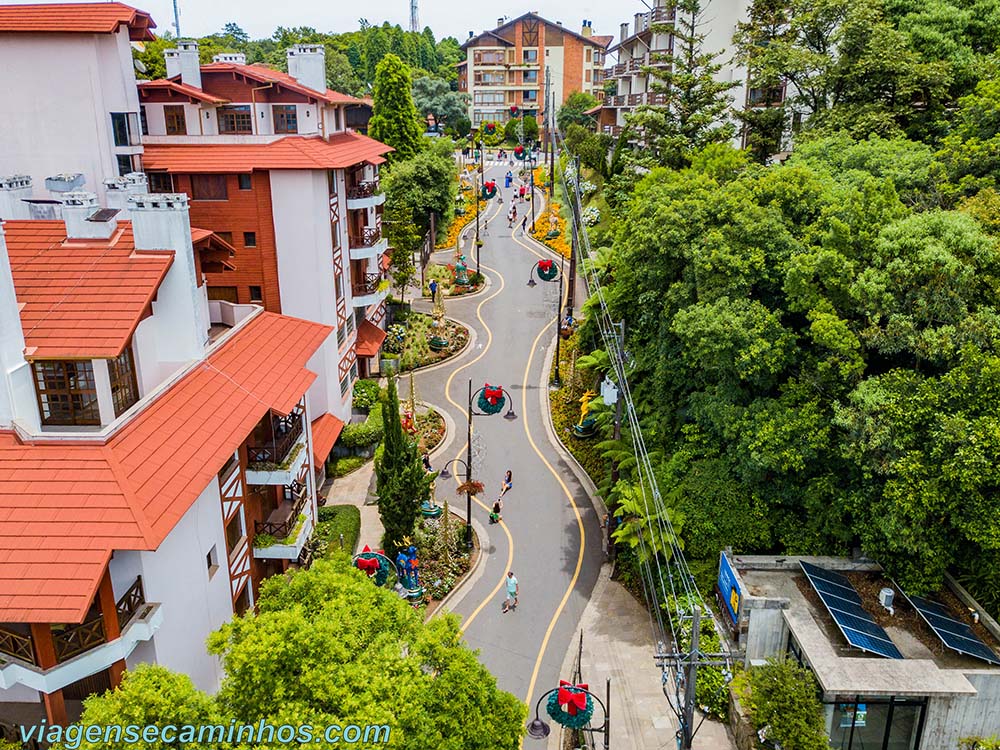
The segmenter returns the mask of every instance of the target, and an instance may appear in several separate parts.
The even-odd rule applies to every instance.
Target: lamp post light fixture
[[[604,722],[599,728],[583,730],[603,734],[603,750],[609,750],[610,736],[609,732],[610,718],[609,714],[610,696],[610,677],[606,682],[606,702],[595,694],[579,686],[574,686],[575,690],[582,692],[589,696],[601,706],[604,712]],[[540,709],[541,703],[554,693],[558,692],[561,688],[553,688],[542,694],[536,703],[534,718],[527,725],[527,735],[533,739],[545,739],[552,732],[549,724],[540,717]]]
[[[490,416],[481,412],[473,411],[474,398],[485,389],[485,386],[474,392],[472,386],[472,379],[470,378],[468,384],[469,391],[467,417],[467,454],[465,460],[456,458],[446,462],[439,475],[442,479],[449,479],[452,475],[448,468],[450,464],[455,463],[461,465],[465,471],[465,480],[467,485],[472,482],[472,416]],[[472,517],[471,492],[467,489],[466,493],[467,505],[466,540],[466,545],[469,550],[473,548],[471,517]],[[513,408],[513,398],[507,390],[500,387],[501,392],[509,401],[508,412],[504,415],[504,419],[511,421],[517,418]]]
[[[563,292],[563,285],[564,273],[562,268],[557,268],[556,276],[550,279],[543,279],[539,273],[539,278],[546,281],[559,284],[558,299],[556,310],[555,329],[556,337],[555,368],[554,377],[552,383],[558,388],[560,384],[559,370],[561,341],[561,320]],[[529,279],[527,283],[528,287],[535,287],[537,283],[534,278],[535,272],[542,260],[535,262],[529,273]],[[565,262],[565,258],[563,258],[563,265]]]

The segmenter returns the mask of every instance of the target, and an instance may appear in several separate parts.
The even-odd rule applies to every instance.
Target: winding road
[[[489,227],[480,256],[481,270],[488,278],[487,288],[476,296],[446,300],[447,317],[463,322],[475,332],[471,345],[461,355],[414,376],[419,399],[447,412],[454,427],[446,446],[435,455],[435,470],[450,458],[465,458],[466,410],[470,377],[474,392],[487,382],[501,385],[511,394],[518,417],[516,421],[503,420],[503,414],[473,417],[474,445],[482,450],[474,477],[485,484],[484,496],[473,499],[473,517],[488,529],[487,559],[482,574],[469,583],[454,609],[461,617],[465,639],[497,680],[500,687],[525,700],[531,709],[540,695],[558,684],[562,663],[598,575],[603,558],[600,522],[584,489],[552,443],[546,430],[547,374],[555,332],[556,284],[540,283],[532,289],[525,284],[536,260],[558,257],[519,231],[520,219],[529,203],[521,203],[514,231],[507,228],[506,212],[512,192],[505,190],[503,205],[494,200],[484,213]],[[488,515],[506,469],[513,471],[513,489],[504,496],[503,523],[488,526]],[[506,571],[513,570],[521,586],[517,611],[502,613]],[[451,493],[452,483],[438,480],[438,500],[446,499],[463,516],[465,501]],[[471,269],[475,269],[474,229],[463,232],[462,246]],[[494,165],[485,172],[501,186],[508,166]],[[452,252],[436,253],[436,261],[451,262]],[[417,309],[430,309],[428,304],[416,303]]]

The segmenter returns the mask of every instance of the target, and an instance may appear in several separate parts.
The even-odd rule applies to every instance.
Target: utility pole
[[[688,663],[685,669],[685,695],[682,725],[681,750],[691,750],[693,741],[694,721],[694,714],[696,702],[696,682],[699,657],[698,648],[700,631],[701,609],[696,604],[693,609],[690,651]]]
[[[554,195],[554,169],[555,147],[555,134],[554,130],[555,120],[555,102],[551,90],[551,73],[550,68],[546,65],[546,99],[548,103],[546,109],[548,122],[546,127],[548,134],[549,144],[550,176],[549,195],[551,199]]]
[[[181,35],[180,29],[179,18],[179,13],[178,0],[173,0],[173,6],[174,22],[176,37],[179,39]]]
[[[575,306],[575,294],[577,267],[577,255],[580,250],[580,243],[582,228],[582,218],[579,210],[580,206],[580,191],[579,187],[581,179],[579,156],[575,156],[575,172],[576,176],[572,208],[573,224],[572,245],[569,274],[569,284],[567,296],[567,305],[571,312]]]
[[[467,508],[466,541],[467,548],[471,550],[473,546],[471,519],[471,492],[468,488],[472,480],[472,419],[473,415],[472,408],[472,381],[470,377],[469,382],[469,387],[467,421],[467,454],[466,458]]]

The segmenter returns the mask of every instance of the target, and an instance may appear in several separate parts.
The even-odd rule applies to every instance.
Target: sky
[[[212,0],[177,0],[180,8],[181,33],[185,36],[203,36],[220,30],[226,22],[235,22],[255,38],[268,37],[277,26],[310,26],[322,31],[343,32],[357,29],[359,19],[364,17],[373,25],[388,21],[408,29],[410,0],[365,0],[359,3],[343,0]],[[506,11],[511,18],[532,10],[552,21],[561,21],[568,28],[578,32],[585,18],[593,21],[595,33],[617,35],[620,23],[631,19],[634,14],[647,10],[641,0],[626,0],[620,4],[603,0],[531,0],[523,6],[506,2],[482,5],[468,0],[419,0],[419,18],[421,27],[430,26],[437,37],[452,36],[464,41],[471,29],[477,33],[496,26],[497,18]],[[159,31],[173,30],[172,0],[122,0],[152,14]]]

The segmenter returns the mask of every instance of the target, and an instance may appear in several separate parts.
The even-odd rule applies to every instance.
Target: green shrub
[[[369,459],[363,456],[342,456],[334,458],[327,462],[326,472],[328,477],[339,478],[351,473],[365,464]]]
[[[406,335],[406,327],[398,323],[389,326],[386,338],[383,344],[383,352],[394,354],[398,354],[402,352]]]
[[[1000,740],[995,736],[989,738],[981,737],[968,737],[960,739],[959,750],[1000,750]]]
[[[719,719],[726,720],[728,713],[728,693],[726,689],[727,679],[722,667],[715,666],[699,667],[696,691],[697,704],[707,709],[710,714]],[[692,610],[691,603],[687,597],[680,598],[684,606],[677,608],[678,600],[670,596],[663,605],[682,651],[687,651],[690,647],[691,642],[692,624],[690,619],[682,619],[678,616],[680,610],[686,613]],[[704,612],[700,622],[698,647],[702,651],[709,653],[717,653],[722,651],[720,635],[716,632],[710,612]],[[800,750],[787,745],[785,750]]]
[[[314,557],[318,558],[325,557],[335,551],[340,551],[340,534],[344,536],[344,551],[349,554],[353,554],[360,531],[360,511],[356,506],[343,504],[319,507],[317,524],[313,533]]]
[[[361,410],[369,410],[379,401],[380,389],[377,382],[372,380],[360,380],[355,383],[354,387],[352,404],[354,408]]]
[[[756,730],[769,727],[767,736],[786,750],[828,750],[830,746],[826,733],[823,708],[818,697],[818,687],[812,672],[792,661],[771,659],[764,665],[751,667],[736,679],[735,688]]]
[[[345,425],[339,439],[338,443],[344,447],[352,450],[369,447],[378,443],[382,440],[383,432],[380,403],[375,403],[371,408],[365,422]]]

